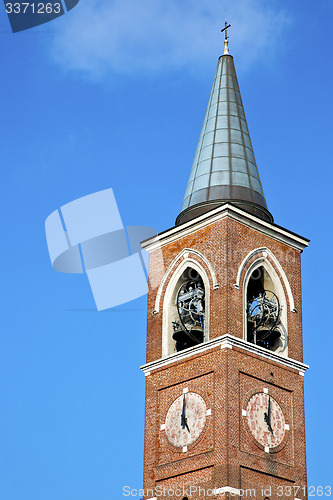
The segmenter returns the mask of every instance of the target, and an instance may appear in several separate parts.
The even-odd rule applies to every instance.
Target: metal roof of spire
[[[225,31],[224,54],[219,59],[207,108],[180,214],[177,218],[176,225],[192,219],[227,202],[232,203],[266,220],[273,221],[273,217],[268,211],[255,159],[237,79],[233,58],[229,53],[228,48],[227,21],[223,30]]]

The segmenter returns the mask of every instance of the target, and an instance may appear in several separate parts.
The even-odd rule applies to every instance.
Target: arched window
[[[164,301],[163,344],[164,355],[172,354],[197,345],[205,341],[205,325],[206,303],[206,296],[204,280],[198,270],[188,265],[179,275],[170,281]]]
[[[282,285],[276,273],[270,264],[266,261],[252,266],[248,272],[244,290],[245,298],[245,322],[246,340],[260,346],[272,351],[287,355],[287,335],[286,300]]]

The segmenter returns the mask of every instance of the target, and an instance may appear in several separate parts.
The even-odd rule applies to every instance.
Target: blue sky
[[[7,500],[109,500],[122,497],[122,486],[142,486],[144,405],[144,377],[138,367],[145,362],[146,297],[111,310],[97,313],[86,277],[60,274],[52,270],[45,241],[44,220],[54,209],[80,197],[112,186],[125,225],[149,225],[161,231],[171,227],[180,210],[218,58],[222,51],[223,38],[219,31],[226,17],[231,24],[230,50],[235,62],[256,158],[269,208],[278,223],[312,240],[302,257],[304,361],[312,366],[305,376],[305,389],[308,478],[309,485],[332,485],[330,420],[333,410],[331,364],[332,326],[332,122],[333,102],[332,31],[333,5],[329,0],[307,1],[244,0],[203,2],[199,0],[142,0],[82,0],[69,14],[38,28],[12,35],[3,5],[0,11],[1,63],[1,143],[2,286],[0,342],[0,498]]]

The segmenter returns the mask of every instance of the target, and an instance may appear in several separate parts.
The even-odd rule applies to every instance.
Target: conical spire
[[[192,219],[227,202],[234,204],[253,214],[266,220],[273,221],[273,217],[268,211],[255,159],[244,111],[233,60],[226,47],[224,55],[219,58],[216,72],[190,175],[180,215],[176,218],[176,225]]]

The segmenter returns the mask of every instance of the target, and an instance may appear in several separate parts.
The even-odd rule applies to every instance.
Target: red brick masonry
[[[153,490],[157,487],[171,489],[199,485],[206,491],[227,486],[241,490],[254,489],[256,498],[280,499],[288,497],[305,499],[306,475],[303,380],[298,370],[239,347],[221,349],[221,344],[204,351],[191,351],[188,356],[152,369],[146,380],[145,450],[144,467],[144,488]],[[210,282],[209,340],[228,334],[243,340],[243,282],[246,271],[254,260],[263,255],[260,251],[247,262],[241,276],[239,289],[235,285],[240,265],[248,254],[258,248],[267,248],[280,263],[288,280],[294,300],[295,312],[291,311],[288,294],[280,272],[270,254],[265,256],[279,276],[287,299],[288,357],[302,363],[301,272],[300,258],[302,244],[293,241],[292,234],[284,236],[270,224],[260,227],[260,222],[253,223],[253,217],[240,221],[232,214],[201,226],[199,222],[185,235],[181,232],[171,241],[161,239],[161,248],[150,252],[147,342],[147,364],[162,358],[162,330],[164,294],[170,279],[182,261],[176,262],[162,289],[160,287],[161,280],[152,279],[165,273],[183,249],[189,249],[189,257],[195,259],[205,270]],[[207,417],[204,431],[185,453],[171,446],[160,426],[164,424],[168,409],[185,387],[201,395],[213,413]],[[254,440],[242,411],[250,397],[265,388],[279,404],[290,427],[280,445],[268,453]],[[218,288],[214,288],[211,272],[203,258],[196,253],[191,253],[191,249],[203,255],[215,272]],[[289,496],[282,488],[301,487]],[[155,312],[156,296],[160,292],[159,311]],[[190,498],[210,498],[197,493]],[[165,498],[182,498],[174,495]],[[226,495],[211,498],[226,498]]]

